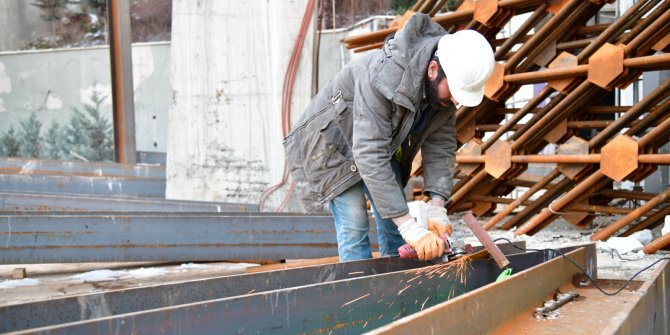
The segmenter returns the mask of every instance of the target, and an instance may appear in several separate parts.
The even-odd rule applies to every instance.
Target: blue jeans
[[[395,223],[390,219],[382,219],[379,214],[372,198],[364,182],[360,181],[330,201],[330,208],[334,218],[338,244],[338,250],[340,261],[348,261],[372,258],[369,235],[369,220],[366,205],[366,197],[370,199],[377,230],[377,238],[381,256],[398,256],[398,248],[405,243],[400,234]],[[397,164],[392,164],[397,177],[399,174]]]

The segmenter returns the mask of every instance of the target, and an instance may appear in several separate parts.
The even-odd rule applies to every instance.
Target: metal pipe
[[[430,12],[434,5],[436,0],[427,0],[421,5],[418,11],[418,12],[427,14],[428,13]]]
[[[484,224],[484,229],[490,229],[492,228],[505,217],[511,213],[515,209],[520,205],[527,200],[534,194],[538,191],[543,188],[550,183],[555,179],[561,174],[557,169],[553,169],[549,174],[545,176],[522,195],[507,206]]]
[[[554,198],[565,191],[567,187],[571,186],[575,183],[567,178],[563,178],[549,189],[536,200],[511,218],[503,223],[500,227],[502,229],[509,229],[519,225],[526,221],[528,217],[534,214]]]
[[[651,109],[647,115],[643,119],[633,123],[631,123],[630,127],[626,134],[630,136],[635,136],[644,131],[648,128],[653,125],[657,126],[661,123],[668,117],[669,117],[668,112],[670,109],[670,100],[666,100],[666,101],[655,107]],[[660,121],[657,119],[661,119]]]
[[[537,112],[532,116],[530,120],[525,123],[520,129],[516,131],[510,136],[510,140],[517,141],[519,137],[528,131],[533,125],[546,116],[547,112],[548,113],[567,96],[563,94],[559,93],[552,97],[546,105],[541,108],[539,112]],[[549,86],[545,86],[546,87],[542,89],[548,89],[549,94],[554,91]],[[533,102],[535,101],[533,98]]]
[[[617,40],[617,44],[621,44],[626,45],[633,39],[640,34],[641,31],[643,31],[661,15],[667,11],[670,7],[670,2],[664,0],[661,4],[654,8],[654,6],[645,7],[646,10],[653,8],[655,9],[645,17],[640,19],[638,15],[638,20],[632,20],[635,24],[631,30],[627,33]]]
[[[638,200],[648,201],[652,199],[656,196],[656,194],[637,191],[619,190],[607,190],[598,192],[598,194],[604,197],[616,199],[618,198]]]
[[[135,164],[137,160],[136,156],[135,121],[133,89],[132,58],[131,47],[130,2],[121,0],[107,0],[111,69],[113,118],[114,130],[115,158],[118,163]]]
[[[649,26],[626,45],[624,50],[626,55],[630,55],[639,50],[637,49],[650,39],[660,31],[662,30],[664,26],[670,22],[670,11],[666,11],[666,12],[652,22]]]
[[[569,79],[581,76],[585,76],[588,74],[589,64],[583,64],[575,66],[563,68],[556,68],[539,71],[525,72],[505,75],[503,80],[507,83],[521,85],[536,83],[547,82],[553,80]],[[629,69],[638,70],[659,70],[670,69],[670,54],[664,53],[662,54],[624,59],[624,67]]]
[[[634,22],[629,20],[641,7],[647,3],[647,0],[642,0],[637,2],[632,6],[621,16],[608,27],[589,45],[580,52],[578,56],[578,63],[581,63],[586,60],[598,49],[612,38],[622,28],[628,26]]]
[[[495,53],[495,60],[501,60],[504,55],[516,44],[518,43],[520,38],[524,36],[542,19],[547,15],[546,10],[548,4],[544,3],[545,4],[540,5],[528,19],[508,38],[505,41]]]
[[[513,163],[545,163],[568,164],[599,164],[601,161],[601,154],[587,154],[585,155],[512,155],[510,161]],[[657,164],[666,165],[670,164],[670,154],[640,154],[638,157],[638,162],[644,164]],[[486,157],[485,155],[475,156],[456,155],[456,163],[469,164],[481,164],[485,162]],[[670,117],[667,124],[666,131],[670,128]],[[660,129],[658,127],[654,129]]]
[[[527,58],[531,59],[538,55],[551,41],[551,39],[547,37],[554,31],[564,22],[570,21],[571,22],[576,19],[570,19],[579,15],[575,15],[576,9],[584,2],[576,0],[572,0],[554,16],[537,32],[533,36],[523,47],[516,52],[512,58],[505,63],[505,69],[509,70],[519,65],[522,60],[527,57]]]
[[[601,156],[600,154],[591,154],[587,155],[515,155],[511,156],[511,162],[515,163],[578,163],[595,164],[600,162]],[[458,163],[471,164],[484,163],[486,157],[485,155],[475,156],[468,156],[456,155],[456,162]],[[654,156],[646,159],[652,159],[658,155],[645,155],[648,156]]]
[[[524,146],[529,139],[540,131],[540,130],[555,126],[559,122],[563,119],[557,116],[567,108],[575,103],[579,99],[585,96],[587,92],[595,86],[586,81],[581,84],[547,113],[545,117],[543,117],[535,123],[512,144],[512,150],[513,152],[517,151]]]
[[[595,241],[607,239],[609,237],[625,226],[662,203],[666,202],[670,194],[670,188],[667,188],[666,190],[625,216],[605,227],[591,236],[591,240]]]
[[[653,214],[647,217],[645,220],[634,225],[624,232],[618,235],[622,237],[626,237],[631,235],[636,232],[646,229],[653,229],[657,225],[665,221],[664,220],[665,216],[670,215],[670,206],[666,206]]]
[[[430,16],[432,17],[436,15],[442,7],[446,4],[447,0],[439,0],[437,3],[430,12],[429,15]]]
[[[579,40],[569,41],[558,43],[556,47],[557,51],[564,51],[577,49],[581,49],[589,45],[595,41],[597,39],[593,38],[586,38],[588,39],[583,39]]]
[[[589,141],[589,149],[598,148],[625,127],[629,125],[632,121],[638,118],[640,114],[655,106],[659,100],[670,94],[670,79],[665,81],[644,98],[616,120],[615,119],[614,123],[600,132]]]
[[[629,69],[646,71],[653,70],[663,70],[670,69],[670,54],[666,53],[662,53],[662,54],[646,56],[630,58],[624,60],[624,67]]]
[[[670,165],[670,154],[642,154],[638,155],[638,162],[642,164],[647,164],[666,165]]]
[[[534,96],[506,122],[490,137],[482,145],[482,150],[486,150],[505,133],[511,128],[525,117],[528,112],[532,110],[549,96],[554,90],[549,86],[545,86],[539,93]]]
[[[650,243],[643,248],[643,252],[646,254],[653,254],[657,252],[657,251],[666,247],[670,244],[670,233],[665,233],[667,234],[663,235]]]
[[[544,208],[539,214],[534,217],[528,222],[517,229],[514,236],[519,236],[527,233],[537,226],[541,224],[546,220],[554,215],[553,212],[560,212],[567,205],[578,197],[583,195],[603,178],[605,177],[600,171],[596,171],[595,173],[588,177],[567,193],[550,204],[548,208]]]
[[[466,198],[467,195],[471,193],[474,188],[478,186],[485,178],[488,175],[486,171],[481,170],[470,180],[462,187],[457,190],[457,191],[453,193],[450,199],[451,204],[455,204],[462,200]]]
[[[514,163],[573,163],[577,164],[581,163],[590,164],[596,164],[600,162],[601,156],[600,154],[590,154],[588,155],[515,155],[511,157],[511,161]]]
[[[588,65],[579,65],[577,66],[561,68],[556,68],[539,71],[510,74],[504,76],[504,81],[507,83],[520,85],[534,83],[545,82],[553,80],[568,79],[580,76],[586,76],[588,72]]]

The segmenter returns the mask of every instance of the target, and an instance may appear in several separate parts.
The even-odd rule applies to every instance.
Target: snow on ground
[[[32,286],[40,285],[41,281],[36,279],[30,278],[25,278],[23,279],[13,280],[9,280],[1,281],[0,284],[0,289],[11,289],[19,287]]]

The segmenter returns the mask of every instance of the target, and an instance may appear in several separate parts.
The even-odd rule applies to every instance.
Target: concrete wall
[[[261,194],[267,187],[281,181],[284,165],[281,124],[281,100],[283,79],[306,4],[307,0],[281,1],[249,0],[245,1],[205,1],[173,0],[172,61],[171,82],[172,88],[172,107],[170,111],[167,165],[167,198],[258,203]],[[294,121],[310,101],[312,86],[312,59],[313,29],[310,29],[303,48],[293,94],[292,112]],[[286,191],[283,189],[270,199],[268,205],[274,206],[280,202]]]
[[[9,52],[0,53],[0,134],[4,133],[12,126],[17,130],[20,121],[26,119],[33,111],[43,124],[42,131],[46,131],[53,120],[62,124],[66,123],[73,108],[82,110],[93,92],[109,97],[111,90],[109,51],[107,47],[92,47],[37,51]],[[171,98],[169,82],[170,43],[135,44],[132,49],[135,96],[136,130],[137,150],[142,151],[152,151],[165,152],[167,148],[167,116]],[[111,101],[108,97],[102,107],[111,121]]]
[[[50,29],[50,25],[44,21],[40,16],[42,13],[38,8],[32,5],[33,1],[29,0],[2,0],[0,3],[0,51],[7,51],[18,50],[29,41],[41,35]]]

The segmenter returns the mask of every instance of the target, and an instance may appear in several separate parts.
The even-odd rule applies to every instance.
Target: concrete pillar
[[[172,104],[169,116],[167,160],[167,198],[250,203],[258,203],[261,193],[281,179],[284,167],[284,153],[282,144],[281,115],[282,86],[287,65],[297,36],[307,0],[281,1],[252,0],[242,1],[205,1],[175,0],[173,4],[171,85],[172,89]],[[292,121],[302,112],[310,100],[312,80],[312,52],[314,23],[312,24],[305,42],[295,83],[292,107]],[[287,191],[285,187],[267,201],[270,208],[278,205]]]

